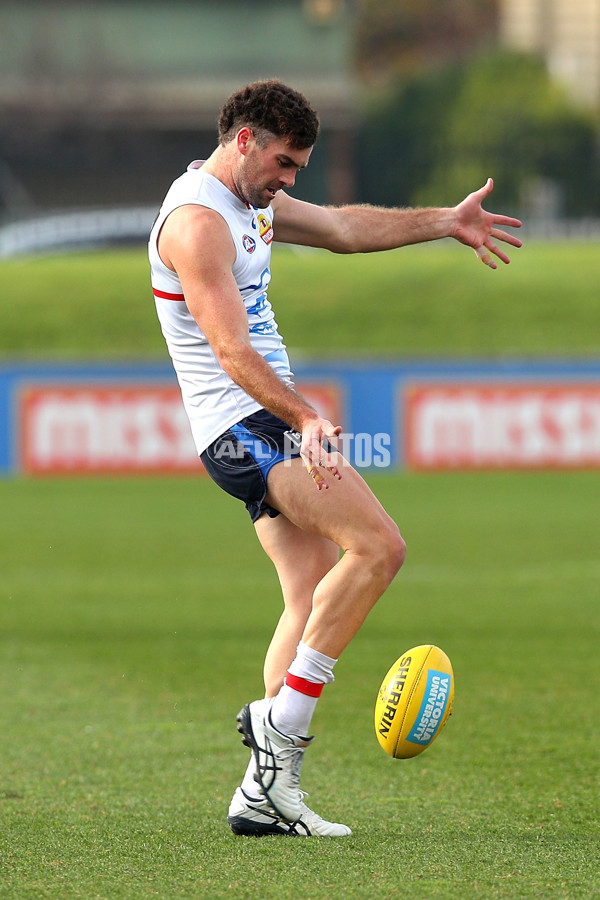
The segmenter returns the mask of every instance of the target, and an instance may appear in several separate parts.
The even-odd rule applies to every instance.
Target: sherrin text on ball
[[[447,655],[437,646],[428,644],[419,646],[407,651],[393,664],[382,682],[375,705],[375,731],[379,743],[390,756],[397,759],[411,758],[421,753],[432,743],[442,730],[452,712],[454,697],[454,677],[451,663]]]

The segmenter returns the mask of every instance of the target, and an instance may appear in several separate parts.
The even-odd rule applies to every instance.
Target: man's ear
[[[238,151],[243,155],[246,155],[248,151],[248,147],[250,142],[254,137],[251,127],[243,126],[239,131],[236,138]]]

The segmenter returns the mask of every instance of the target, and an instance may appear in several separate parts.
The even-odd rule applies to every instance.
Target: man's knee
[[[406,544],[397,527],[394,527],[386,538],[386,563],[390,581],[394,578],[404,563],[406,556]]]
[[[385,528],[378,529],[376,536],[372,537],[369,546],[368,555],[374,572],[381,577],[387,586],[393,579],[403,564],[406,556],[406,544],[397,527],[393,522]]]

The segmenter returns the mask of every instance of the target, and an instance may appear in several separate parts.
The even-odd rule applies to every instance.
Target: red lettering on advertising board
[[[18,419],[20,423],[20,468],[27,473],[38,475],[67,474],[158,473],[203,473],[204,469],[198,457],[178,388],[160,385],[155,387],[83,385],[30,387],[22,391],[19,397]],[[310,382],[299,385],[299,390],[319,412],[337,424],[339,419],[341,403],[341,391],[338,385],[331,383]]]
[[[141,472],[197,472],[204,471],[197,455],[178,388],[98,387],[81,386],[29,389],[21,395],[21,457],[23,470],[32,474]]]
[[[591,467],[600,465],[600,385],[524,385],[512,386],[427,384],[407,390],[405,406],[405,448],[408,465],[415,469]]]

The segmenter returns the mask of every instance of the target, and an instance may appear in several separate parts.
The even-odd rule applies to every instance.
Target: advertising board
[[[466,470],[599,467],[600,463],[600,362],[547,360],[527,362],[422,360],[418,361],[361,360],[316,362],[307,360],[296,366],[296,389],[325,417],[343,429],[338,441],[341,451],[360,469]],[[0,475],[50,476],[79,475],[202,473],[172,367],[168,364],[0,364]]]
[[[414,469],[546,468],[588,467],[600,465],[600,385],[578,384],[440,384],[413,386],[407,390],[405,402],[405,455],[408,466]]]
[[[71,382],[49,386],[29,384],[20,391],[18,399],[19,445],[20,470],[29,475],[100,474],[162,474],[203,472],[196,450],[178,387],[165,385],[147,386],[131,384],[106,385]],[[304,396],[327,418],[339,418],[341,402],[340,387],[326,383],[304,383],[301,388]]]

